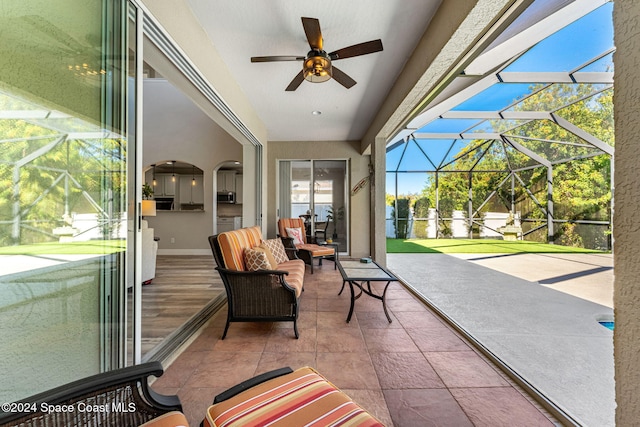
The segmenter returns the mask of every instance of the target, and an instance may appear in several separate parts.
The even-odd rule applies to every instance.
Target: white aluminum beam
[[[470,64],[465,69],[465,74],[470,75],[484,75],[499,64],[503,63],[530,48],[537,43],[608,2],[608,0],[582,0],[575,1],[535,24],[529,27],[497,46],[481,54]]]
[[[608,84],[613,84],[613,72],[578,72],[574,73],[560,72],[501,72],[497,74],[500,81],[506,83],[534,83],[538,84],[553,83],[562,83],[573,84],[577,83]]]
[[[550,112],[532,111],[505,111],[501,112],[497,111],[461,111],[457,110],[447,112],[441,115],[441,118],[450,119],[474,119],[497,120],[503,119],[508,120],[536,120],[551,119]]]
[[[469,132],[465,133],[414,133],[413,136],[416,139],[448,139],[479,140],[477,139],[488,140],[498,140],[502,139],[500,133],[492,133]]]

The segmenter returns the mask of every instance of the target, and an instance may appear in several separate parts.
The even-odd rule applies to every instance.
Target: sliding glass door
[[[347,211],[348,207],[347,188],[347,160],[281,160],[279,166],[279,218],[300,217],[305,219],[307,226],[307,235],[311,236],[320,241],[332,240],[339,245],[339,252],[344,253],[349,253],[349,228]]]
[[[69,0],[60,2],[26,0],[18,2],[3,2],[0,15],[0,256],[0,401],[9,402],[93,374],[118,367],[123,363],[123,306],[127,233],[127,164],[128,160],[125,93],[126,63],[122,53],[126,4],[100,0]]]

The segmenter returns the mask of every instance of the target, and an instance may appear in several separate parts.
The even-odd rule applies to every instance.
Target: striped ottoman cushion
[[[306,367],[273,379],[249,389],[225,401],[213,405],[208,408],[204,425],[209,427],[272,426],[276,427],[309,426],[326,426],[330,425],[343,426],[383,426],[380,422],[355,403],[345,394],[339,390],[313,369]]]

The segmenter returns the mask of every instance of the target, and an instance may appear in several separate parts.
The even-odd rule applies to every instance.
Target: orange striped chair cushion
[[[310,252],[312,257],[329,256],[335,255],[335,249],[332,247],[322,246],[314,244],[303,244],[299,245],[295,245],[298,250],[305,250]]]
[[[307,243],[306,239],[306,235],[304,221],[302,218],[283,218],[278,221],[279,235],[282,237],[289,237],[287,233],[286,228],[301,228],[302,232],[303,243]]]
[[[283,376],[273,379],[249,389],[227,400],[209,407],[203,425],[210,427],[229,427],[268,426],[279,427],[304,426],[324,426],[335,425],[365,427],[384,426],[379,421],[354,402],[345,394],[330,383],[311,367],[305,367]]]
[[[262,238],[261,230],[259,226],[244,228],[221,233],[217,237],[224,263],[224,268],[236,271],[246,271],[244,260],[244,249],[254,247],[260,245]]]

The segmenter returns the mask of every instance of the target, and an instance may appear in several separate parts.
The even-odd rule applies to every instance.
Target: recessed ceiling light
[[[322,113],[321,111],[317,110],[316,110],[311,113],[314,115],[321,115]]]

